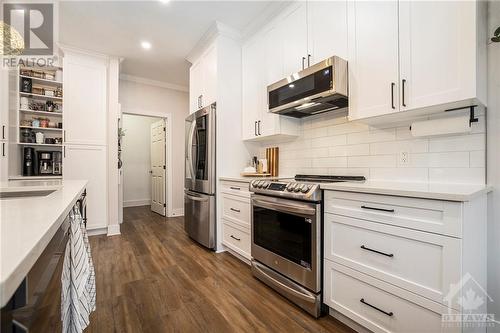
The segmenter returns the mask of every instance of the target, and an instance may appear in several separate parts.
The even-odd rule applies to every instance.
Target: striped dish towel
[[[69,237],[65,251],[62,276],[61,307],[62,333],[80,333],[88,326],[90,313],[95,310],[96,306],[95,274],[88,237],[79,208],[75,206],[70,213],[69,218],[70,218]]]

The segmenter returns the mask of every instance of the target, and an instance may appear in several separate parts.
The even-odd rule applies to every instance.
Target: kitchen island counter
[[[0,183],[0,192],[18,192],[45,191],[54,190],[54,192],[44,196],[13,197],[0,199],[0,307],[4,307],[44,250],[75,204],[85,189],[88,181],[82,180],[50,180],[48,181],[13,181]]]

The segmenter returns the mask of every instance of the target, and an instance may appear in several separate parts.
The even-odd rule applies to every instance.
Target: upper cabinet
[[[63,59],[64,69],[63,73],[64,87],[63,106],[64,104],[64,143],[69,144],[98,145],[106,145],[107,139],[107,59],[96,57],[92,57],[81,54],[67,51]]]
[[[356,2],[352,1],[348,3],[348,19],[349,25],[348,29],[349,47],[348,51],[349,85],[349,115],[351,119],[356,119],[375,116],[395,112],[399,109],[398,92],[398,3],[394,1],[381,2],[377,1]]]
[[[190,113],[192,113],[215,102],[216,100],[217,72],[217,50],[215,45],[210,46],[190,68],[189,98],[190,104]]]
[[[285,139],[298,136],[300,120],[268,112],[267,86],[280,80],[285,77],[334,55],[346,58],[347,54],[347,1],[314,1],[312,2],[298,2],[289,6],[284,13],[268,24],[243,45],[242,52],[242,134],[243,140]]]
[[[465,106],[478,103],[485,104],[485,85],[486,69],[484,25],[484,4],[480,1],[454,1],[432,2],[419,1],[381,2],[354,1],[348,3],[349,117],[353,120],[389,114],[395,114],[400,111],[418,110],[428,113],[454,107]]]

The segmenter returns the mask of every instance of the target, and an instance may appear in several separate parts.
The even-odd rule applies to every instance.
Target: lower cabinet
[[[474,325],[474,332],[485,332],[486,323],[478,322],[473,316],[487,314],[486,302],[468,303],[472,295],[475,300],[488,298],[486,287],[486,195],[464,202],[337,191],[325,191],[324,236],[324,303],[334,310],[333,315],[340,314],[374,332],[460,332],[462,325]]]
[[[108,196],[107,181],[107,151],[105,146],[69,145],[65,145],[63,154],[64,172],[63,174],[64,180],[79,180],[83,179],[88,180],[87,191],[87,229],[99,229],[107,227],[108,214],[107,207]]]
[[[248,182],[220,181],[221,190],[220,209],[221,214],[220,225],[222,228],[222,244],[236,254],[247,260],[251,260],[251,216],[250,193],[248,189]]]

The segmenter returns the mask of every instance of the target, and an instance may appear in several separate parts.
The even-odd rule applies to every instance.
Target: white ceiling
[[[208,29],[217,20],[241,32],[251,25],[253,20],[264,14],[272,4],[272,1],[171,1],[166,4],[156,1],[61,1],[59,10],[60,26],[59,32],[60,40],[63,44],[125,58],[122,64],[122,73],[183,86],[188,86],[188,72],[189,64],[185,59],[189,52]],[[142,49],[140,43],[143,39],[151,42],[152,48],[147,51]]]

